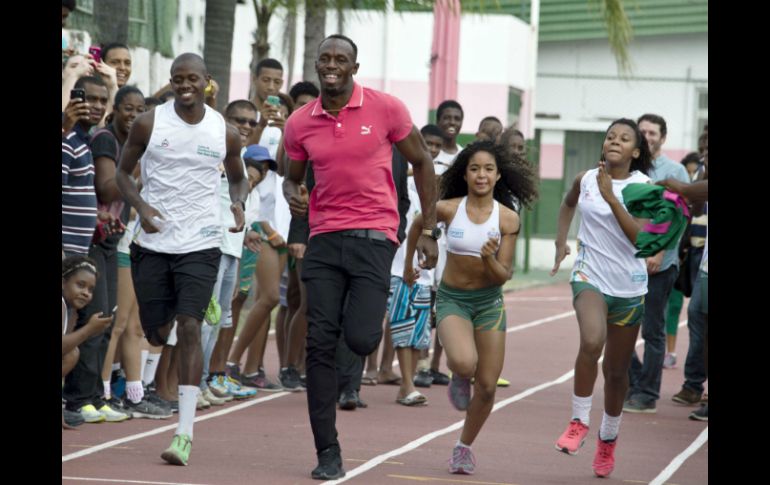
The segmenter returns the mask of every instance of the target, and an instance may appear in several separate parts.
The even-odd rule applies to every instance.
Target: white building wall
[[[402,99],[408,107],[416,125],[421,126],[428,122],[428,103],[430,60],[433,26],[433,13],[389,13],[366,11],[346,11],[344,34],[355,41],[359,49],[358,58],[360,66],[356,79],[363,85],[388,92]],[[462,17],[460,40],[460,57],[458,99],[465,109],[463,132],[474,133],[481,119],[492,114],[505,121],[507,113],[508,85],[526,91],[526,47],[530,33],[528,25],[515,17],[503,15],[475,15],[467,14]],[[231,100],[247,97],[249,77],[248,67],[251,60],[251,45],[256,27],[256,18],[251,3],[237,6],[230,93]],[[286,65],[287,57],[284,53],[283,38],[285,11],[279,10],[271,20],[268,37],[271,43],[270,55]],[[293,80],[285,79],[285,91],[301,78],[304,47],[304,13],[299,13],[297,31],[297,48]],[[337,29],[336,12],[329,10],[327,14],[326,34],[336,33]]]
[[[664,149],[670,152],[691,151],[697,147],[697,89],[708,87],[708,34],[689,34],[651,37],[639,37],[633,40],[629,50],[634,67],[633,78],[627,81],[617,78],[617,66],[605,40],[600,40],[540,44],[538,68],[536,113],[559,114],[560,120],[547,120],[548,127],[578,122],[588,123],[602,121],[606,124],[613,119],[624,117],[635,119],[646,112],[658,114],[667,119],[668,135]],[[536,126],[543,127],[542,121],[536,121]],[[600,75],[603,79],[590,78]]]

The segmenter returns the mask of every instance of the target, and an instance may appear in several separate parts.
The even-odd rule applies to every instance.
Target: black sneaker
[[[698,410],[694,411],[689,415],[689,419],[708,422],[708,403],[702,405]]]
[[[67,425],[74,427],[82,425],[85,421],[81,413],[72,411],[65,409],[62,410],[64,421]]]
[[[445,374],[437,370],[430,369],[430,374],[432,378],[432,384],[441,385],[449,385],[450,380],[447,374]]]
[[[311,473],[311,478],[319,480],[331,480],[343,477],[345,476],[345,472],[342,466],[342,461],[339,446],[333,445],[318,453],[318,465]]]
[[[341,393],[339,400],[339,405],[340,409],[345,410],[355,410],[358,406],[358,400],[359,402],[358,393],[354,390],[346,390]]]
[[[149,402],[167,411],[173,411],[172,407],[171,402],[167,401],[163,399],[154,392],[147,392],[144,396],[144,400]]]
[[[279,380],[281,385],[285,390],[293,392],[300,391],[302,390],[302,386],[300,381],[300,377],[298,371],[293,366],[289,366],[289,367],[282,369],[279,374]]]
[[[126,413],[125,406],[123,400],[114,396],[104,402],[114,410],[120,412]]]
[[[430,370],[425,369],[417,372],[413,380],[414,386],[424,388],[429,388],[433,382],[433,378],[431,374]]]
[[[129,400],[125,400],[125,411],[129,413],[134,418],[163,419],[170,418],[173,414],[169,408],[165,408],[151,402],[147,399],[143,399],[138,403],[134,403]]]

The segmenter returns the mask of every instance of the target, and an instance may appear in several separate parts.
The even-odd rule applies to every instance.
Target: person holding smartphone
[[[79,315],[75,330],[87,324],[86,316],[98,312],[107,315],[115,305],[115,295],[108,290],[106,261],[92,243],[92,239],[99,215],[103,220],[111,218],[108,212],[98,212],[93,155],[90,148],[88,133],[104,116],[108,98],[108,89],[100,77],[83,77],[77,81],[72,92],[68,110],[77,114],[78,120],[73,129],[62,142],[62,251],[67,256],[87,254],[95,260],[98,273],[103,276],[97,280],[92,302]],[[119,422],[129,418],[126,414],[115,411],[101,399],[102,393],[101,371],[111,332],[104,332],[93,336],[80,345],[80,356],[73,370],[67,376],[63,393],[68,411],[79,412],[86,422],[96,422],[100,421]],[[86,109],[88,114],[82,114]]]

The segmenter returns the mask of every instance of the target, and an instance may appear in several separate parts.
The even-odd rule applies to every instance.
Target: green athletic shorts
[[[239,265],[239,279],[238,284],[239,292],[245,295],[249,293],[252,282],[252,278],[256,269],[256,265],[259,257],[259,254],[252,251],[244,245],[242,250],[242,254]],[[258,222],[252,222],[251,229],[260,233],[264,239],[264,234]]]
[[[442,281],[439,286],[437,293],[436,316],[437,325],[440,325],[441,321],[451,315],[455,315],[471,322],[475,330],[489,330],[506,331],[506,314],[503,302],[502,288],[498,286],[480,289],[468,290],[453,288],[447,285]]]
[[[602,295],[607,305],[608,310],[607,323],[622,326],[634,326],[640,324],[644,316],[645,300],[645,295],[629,298],[625,298],[615,297],[601,293],[599,289],[593,285],[583,282],[572,282],[573,302],[582,291],[588,290],[593,291]]]

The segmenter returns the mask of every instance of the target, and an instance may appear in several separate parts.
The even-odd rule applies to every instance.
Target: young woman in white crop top
[[[73,331],[69,322],[77,322],[77,312],[88,305],[92,301],[97,276],[96,263],[91,259],[84,256],[70,256],[62,261],[62,325],[63,329],[62,342],[62,379],[77,365],[79,357],[78,345],[91,337],[104,331],[112,321],[112,317],[95,314],[91,316],[87,323],[78,329]],[[84,422],[79,413],[63,410],[62,419],[62,429],[69,429]],[[65,412],[68,414],[65,421]]]
[[[498,379],[502,369],[505,349],[506,321],[501,287],[512,275],[515,242],[520,228],[520,217],[511,207],[511,200],[515,197],[527,207],[536,198],[537,190],[533,169],[524,161],[506,155],[501,148],[488,140],[471,144],[463,150],[441,179],[441,199],[437,204],[437,220],[447,224],[448,256],[437,295],[437,331],[447,356],[447,364],[453,374],[448,391],[451,403],[459,410],[466,411],[466,418],[460,439],[454,448],[450,466],[450,473],[467,474],[474,472],[475,460],[470,448],[492,409]],[[411,286],[417,277],[411,262],[423,222],[419,215],[410,229],[405,260],[404,281]],[[474,391],[471,399],[471,378],[475,378]]]
[[[565,240],[577,205],[582,216],[578,237],[578,251],[571,278],[574,305],[580,330],[580,346],[575,366],[572,418],[566,430],[556,442],[556,450],[575,455],[587,436],[593,389],[598,371],[598,361],[604,348],[604,411],[593,464],[594,473],[600,477],[607,477],[614,469],[614,453],[628,381],[628,370],[644,310],[644,296],[647,291],[647,274],[644,259],[635,258],[635,240],[645,221],[633,218],[623,204],[622,189],[630,183],[646,183],[650,179],[645,175],[651,167],[651,156],[645,139],[634,121],[626,119],[613,121],[607,131],[598,168],[579,173],[563,202],[559,214],[555,264],[551,273],[555,275],[563,259],[571,252]]]

